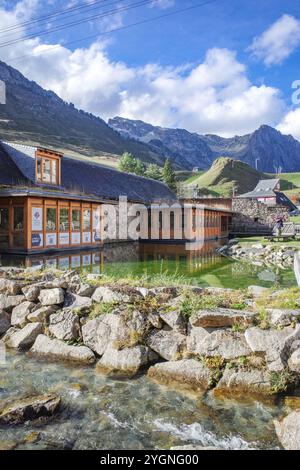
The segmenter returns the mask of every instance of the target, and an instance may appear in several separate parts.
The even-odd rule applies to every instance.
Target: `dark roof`
[[[268,179],[266,180],[260,180],[255,188],[251,191],[247,193],[237,196],[240,198],[249,198],[268,197],[273,197],[275,196],[275,192],[274,192],[280,180],[278,179]]]
[[[4,173],[0,170],[0,184],[7,185],[23,186],[27,184],[32,187],[62,191],[74,194],[92,196],[96,199],[117,199],[121,196],[127,196],[129,201],[150,203],[151,202],[158,202],[175,201],[176,197],[172,191],[164,184],[154,180],[125,173],[97,164],[83,161],[66,156],[63,156],[61,160],[61,174],[62,178],[61,187],[50,185],[37,184],[35,180],[35,156],[37,148],[13,143],[8,143],[0,142],[0,169],[5,168]]]

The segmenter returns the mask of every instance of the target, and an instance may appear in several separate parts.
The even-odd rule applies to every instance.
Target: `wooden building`
[[[82,249],[98,248],[103,244],[105,228],[103,222],[103,206],[108,204],[117,205],[120,196],[126,196],[130,204],[144,204],[148,211],[151,204],[163,204],[170,205],[177,202],[176,197],[164,183],[120,172],[101,165],[65,156],[58,152],[43,148],[31,147],[18,144],[0,142],[0,253],[20,253],[29,254]],[[228,217],[232,214],[228,211],[206,206],[202,229],[205,239],[214,239],[228,237]],[[166,234],[159,230],[157,240],[165,240]],[[176,241],[176,234],[172,233],[166,237]]]

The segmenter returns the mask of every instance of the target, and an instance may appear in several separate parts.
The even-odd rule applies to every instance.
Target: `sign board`
[[[31,242],[31,246],[35,248],[36,247],[43,247],[43,234],[37,233],[32,233]]]
[[[46,236],[46,245],[49,246],[56,246],[57,244],[57,237],[56,233],[47,233]]]
[[[70,238],[69,233],[60,233],[59,236],[59,244],[62,245],[69,245],[70,243]]]
[[[43,229],[43,208],[39,207],[32,207],[32,231],[42,231]]]
[[[75,232],[73,233],[72,234],[72,244],[80,244],[81,242],[81,236],[80,232]]]

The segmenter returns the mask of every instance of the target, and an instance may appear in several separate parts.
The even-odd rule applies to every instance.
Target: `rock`
[[[0,293],[14,296],[20,294],[21,292],[22,287],[24,286],[24,282],[21,282],[17,280],[13,280],[4,278],[0,278]]]
[[[292,327],[287,327],[282,330],[263,330],[257,327],[252,327],[246,330],[245,335],[246,340],[253,353],[260,354],[265,354],[267,362],[273,362],[278,360],[281,356],[283,352],[285,347],[286,341],[295,331]]]
[[[111,314],[107,314],[95,319],[88,321],[82,328],[83,343],[90,348],[99,355],[102,356],[107,348],[110,341],[113,333],[117,325],[118,320],[116,315]]]
[[[300,411],[300,397],[298,396],[288,396],[284,398],[284,405],[294,410]]]
[[[211,385],[212,374],[208,367],[207,367],[199,361],[192,359],[184,359],[182,360],[169,362],[159,363],[151,367],[148,372],[148,376],[164,384],[170,384],[175,383],[196,390],[208,390]]]
[[[90,311],[92,306],[92,301],[90,297],[82,297],[82,296],[70,293],[66,293],[68,294],[65,296],[64,307],[64,308],[68,308],[70,310],[76,310],[76,313],[86,313]]]
[[[221,395],[228,396],[260,395],[268,395],[272,394],[272,388],[270,380],[270,373],[265,370],[254,369],[248,370],[231,368],[227,366],[221,379],[214,390],[214,394],[217,396]]]
[[[202,342],[197,346],[197,353],[206,357],[211,357],[220,356],[227,360],[231,360],[236,359],[240,357],[248,356],[251,354],[251,350],[247,344],[244,335],[241,333],[236,333],[230,330],[219,329],[214,331],[204,338]]]
[[[173,331],[159,330],[155,331],[155,330],[149,334],[146,340],[146,344],[154,351],[160,356],[168,361],[177,360],[181,358],[183,353],[186,349],[186,338],[185,336]]]
[[[13,326],[17,326],[21,327],[25,325],[27,321],[27,317],[31,312],[35,306],[35,304],[31,302],[27,301],[26,301],[15,307],[14,308],[12,312],[11,321],[11,325]]]
[[[35,354],[44,357],[55,360],[69,361],[76,362],[84,364],[91,364],[95,362],[95,357],[93,353],[90,349],[85,346],[70,346],[66,344],[62,341],[57,339],[51,339],[44,335],[39,335],[36,340],[30,351],[31,354]]]
[[[9,314],[2,310],[0,310],[0,336],[4,334],[9,329],[11,325],[10,316]]]
[[[282,445],[285,450],[300,450],[300,411],[294,411],[288,415],[281,421],[275,420],[274,423],[277,436]]]
[[[22,288],[22,291],[27,301],[33,302],[37,301],[40,294],[40,292],[41,288],[37,285],[30,285]]]
[[[27,320],[31,322],[35,322],[48,323],[50,315],[54,314],[57,311],[58,307],[56,306],[44,306],[44,307],[37,308],[39,309],[33,311],[27,316]]]
[[[176,310],[174,311],[164,312],[160,314],[161,319],[175,331],[182,334],[186,334],[187,328],[187,322],[186,320],[180,311],[181,310]]]
[[[300,375],[300,349],[296,349],[298,350],[294,351],[288,361],[288,365],[289,369],[293,372],[299,373]]]
[[[276,327],[281,326],[279,327],[283,327],[291,325],[294,321],[298,321],[300,317],[300,310],[282,309],[266,309],[269,315],[269,320],[271,324],[272,325]]]
[[[43,325],[40,323],[29,323],[22,329],[15,332],[11,334],[9,338],[6,342],[7,347],[15,349],[29,349],[34,343],[38,335],[43,333]]]
[[[25,295],[7,296],[3,294],[0,294],[0,309],[9,312],[11,312],[12,309],[20,304],[25,300]]]
[[[187,451],[210,451],[225,450],[220,448],[210,446],[210,447],[199,446],[195,445],[185,445],[183,446],[179,446],[171,447],[170,450],[177,450],[182,451],[180,450]]]
[[[63,303],[64,301],[64,293],[63,289],[59,288],[54,288],[52,289],[47,289],[41,290],[39,297],[39,300],[43,307],[44,306],[59,305]]]
[[[261,286],[257,286],[253,285],[255,286],[249,286],[248,289],[248,293],[254,297],[261,297],[261,296],[269,291],[270,290],[266,288]]]
[[[6,403],[0,410],[0,424],[19,424],[34,420],[43,417],[49,417],[54,415],[58,411],[61,401],[60,397],[54,394],[48,394],[44,395],[25,398],[15,399],[12,401]]]
[[[187,352],[194,355],[200,355],[202,352],[201,345],[203,341],[206,337],[210,335],[209,331],[201,327],[193,327],[189,326],[187,340]]]
[[[77,289],[76,293],[78,296],[87,297],[91,297],[95,291],[96,287],[89,284],[79,284],[79,288]]]
[[[117,302],[115,303],[125,302],[129,300],[127,296],[115,291],[110,288],[102,286],[96,289],[92,297],[92,300],[97,303],[104,302],[106,303],[111,302]]]
[[[215,309],[201,310],[194,315],[190,318],[190,322],[193,327],[214,328],[232,327],[234,325],[238,323],[249,324],[253,321],[254,315],[252,312],[243,311],[221,308],[217,308]]]
[[[135,375],[141,368],[158,359],[158,356],[152,351],[148,347],[139,345],[132,348],[127,348],[120,350],[115,349],[111,344],[107,349],[97,365],[97,369],[103,372],[111,374],[124,374],[128,376]]]
[[[149,289],[142,287],[137,287],[136,289],[144,298],[148,296],[149,292]]]
[[[161,329],[163,328],[164,324],[160,316],[157,312],[149,312],[148,317],[149,322],[154,328]]]
[[[1,344],[8,342],[13,334],[16,332],[20,331],[20,329],[16,327],[10,327],[6,332],[4,336],[2,338],[0,344],[3,343]]]
[[[80,336],[80,326],[79,317],[71,311],[64,310],[51,315],[50,318],[49,332],[58,339],[66,341],[76,339]]]

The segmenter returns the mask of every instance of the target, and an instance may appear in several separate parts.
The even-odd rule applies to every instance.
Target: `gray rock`
[[[118,325],[118,319],[116,315],[111,314],[107,314],[95,319],[88,321],[82,328],[83,343],[90,348],[99,355],[102,356],[107,348],[116,329]]]
[[[147,297],[149,293],[149,289],[142,287],[137,287],[137,289],[136,289],[144,298]]]
[[[127,302],[129,299],[127,295],[124,295],[118,292],[116,292],[110,288],[102,286],[96,289],[92,297],[92,300],[97,303],[103,302],[107,303],[110,302],[114,302],[118,303],[121,302]]]
[[[152,351],[148,347],[139,345],[132,348],[127,348],[120,350],[115,349],[112,345],[109,345],[104,354],[97,365],[97,369],[103,371],[101,372],[116,374],[124,374],[130,376],[135,375],[141,368],[158,359],[158,356]]]
[[[23,295],[9,296],[2,294],[0,294],[0,309],[9,312],[11,312],[12,309],[20,304],[25,300],[25,296]]]
[[[203,349],[202,348],[202,343],[204,339],[210,335],[209,331],[201,327],[191,327],[190,325],[189,329],[189,333],[187,337],[187,352],[194,355],[198,355],[202,354]]]
[[[47,289],[41,290],[39,297],[39,300],[43,307],[44,306],[59,305],[63,303],[64,301],[64,293],[63,289],[59,288],[54,288],[52,289]]]
[[[5,343],[10,340],[10,337],[16,332],[20,331],[20,329],[16,327],[10,327],[6,332],[2,338],[1,341],[3,343]]]
[[[198,450],[201,451],[214,451],[223,450],[225,449],[210,446],[208,447],[193,445],[185,445],[183,446],[179,446],[171,447],[170,450],[175,450],[182,451],[180,450],[189,451],[194,451]]]
[[[80,324],[79,317],[71,311],[64,310],[51,315],[50,318],[49,332],[58,339],[66,341],[76,339],[80,336]]]
[[[38,335],[43,333],[43,325],[40,323],[29,323],[22,329],[15,332],[11,334],[9,338],[6,342],[7,347],[15,349],[29,349],[34,343]]]
[[[21,293],[21,290],[25,283],[17,280],[13,280],[5,278],[0,278],[0,293],[3,294],[15,296]]]
[[[54,394],[45,395],[15,399],[12,401],[7,402],[0,408],[0,424],[19,424],[38,419],[39,418],[52,416],[58,411],[61,400],[60,397]]]
[[[257,286],[253,285],[248,287],[248,293],[252,295],[254,296],[252,297],[260,297],[267,292],[268,292],[268,289],[260,286]]]
[[[157,312],[149,312],[148,317],[149,323],[155,328],[159,329],[163,328],[164,324],[160,316]]]
[[[160,363],[159,363],[151,367],[148,372],[148,376],[164,384],[178,383],[179,385],[197,390],[208,390],[211,386],[211,371],[203,364],[199,361],[192,359],[182,359],[184,360]]]
[[[89,284],[79,284],[79,286],[76,292],[77,295],[84,297],[91,297],[95,291],[96,289],[96,287]]]
[[[10,316],[9,314],[2,310],[0,310],[0,335],[3,335],[9,329],[11,325]]]
[[[206,357],[211,357],[220,356],[227,360],[231,360],[250,355],[251,354],[251,350],[247,344],[244,335],[240,333],[236,333],[229,330],[222,329],[214,331],[204,338],[202,342],[197,346],[197,353]]]
[[[300,450],[300,411],[294,411],[288,415],[281,421],[275,420],[274,423],[277,436],[282,445],[285,450]]]
[[[252,312],[243,311],[221,308],[201,310],[191,317],[190,320],[191,325],[195,327],[211,328],[215,328],[232,327],[233,325],[238,323],[249,324],[253,321],[254,315]]]
[[[27,321],[27,317],[31,312],[34,309],[35,305],[34,303],[27,301],[26,301],[15,307],[14,308],[12,312],[11,321],[11,325],[13,326],[17,326],[21,327],[25,325]]]
[[[221,379],[214,390],[215,395],[233,396],[254,395],[269,395],[272,393],[272,389],[269,372],[265,370],[254,369],[248,370],[231,368],[227,366]]]
[[[146,340],[146,344],[161,357],[169,361],[178,360],[182,358],[182,354],[186,351],[186,338],[185,336],[173,331],[160,330],[156,331],[150,333]]]
[[[173,310],[175,311],[164,312],[160,314],[160,316],[164,322],[168,325],[175,331],[182,334],[186,334],[187,328],[187,322],[183,315],[181,314],[180,310]]]
[[[40,290],[41,290],[40,286],[36,285],[30,285],[22,288],[22,292],[24,295],[27,301],[29,301],[33,302],[37,301],[40,294]]]
[[[286,342],[290,335],[294,334],[294,329],[290,327],[285,328],[282,330],[263,330],[257,327],[252,327],[246,330],[245,335],[246,340],[253,353],[260,354],[265,354],[267,362],[273,362],[278,360],[281,356],[284,350]]]
[[[91,364],[95,362],[95,357],[93,353],[90,349],[85,346],[70,346],[60,340],[56,339],[51,339],[44,335],[39,335],[36,340],[30,351],[31,354],[40,356],[41,357],[45,357],[49,359],[65,361],[70,361],[85,364]]]
[[[48,323],[50,315],[54,314],[57,311],[58,307],[56,306],[45,306],[32,311],[27,317],[27,320],[31,322],[37,322]]]
[[[300,374],[300,349],[296,349],[298,350],[294,351],[288,361],[288,366],[291,371],[295,372]]]
[[[80,313],[84,313],[89,312],[92,306],[92,301],[90,297],[82,297],[82,296],[70,293],[67,293],[66,297],[65,295],[64,307],[69,309],[78,311]]]
[[[269,315],[269,320],[271,324],[272,325],[276,327],[278,326],[283,327],[291,325],[294,321],[298,321],[300,318],[300,310],[280,309],[266,309]]]

